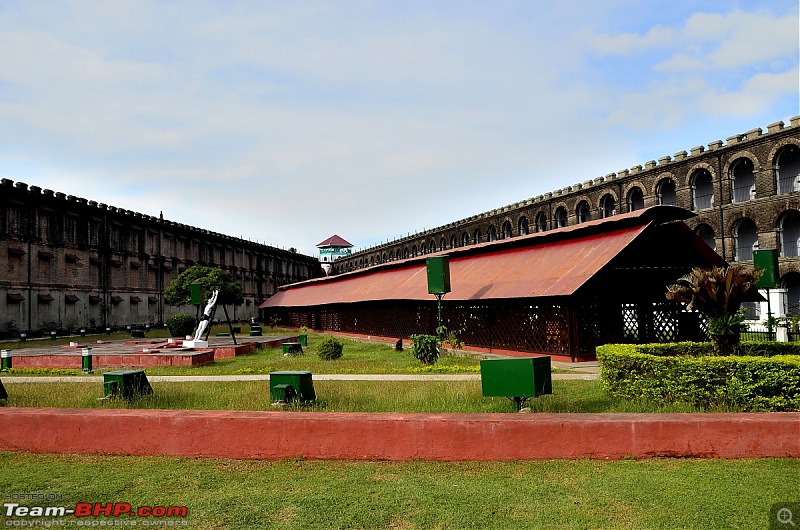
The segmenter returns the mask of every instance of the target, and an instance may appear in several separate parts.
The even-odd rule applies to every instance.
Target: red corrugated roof
[[[650,227],[668,221],[692,216],[691,212],[676,208],[656,207],[603,220],[551,231],[440,252],[433,255],[449,254],[450,272],[452,291],[444,297],[448,300],[471,300],[568,296],[573,294],[631,244]],[[297,307],[384,300],[430,300],[433,295],[428,294],[425,255],[326,278],[317,279],[286,286],[262,304],[260,308],[279,307]],[[701,241],[706,248],[707,260],[724,262]],[[664,241],[661,248],[672,248],[673,241]],[[684,226],[687,236],[699,240]]]
[[[352,247],[353,245],[337,235],[334,235],[321,242],[316,245],[318,248],[323,247],[329,246],[346,247]]]
[[[452,291],[445,296],[449,300],[461,300],[556,296],[571,295],[640,234],[647,225],[627,228],[577,239],[549,242],[541,245],[489,252],[477,255],[450,256],[450,270]],[[307,306],[380,300],[405,299],[428,300],[432,298],[427,289],[426,263],[422,260],[397,268],[367,270],[357,274],[334,277],[329,281],[300,284],[279,292],[264,303],[261,307],[290,306]]]

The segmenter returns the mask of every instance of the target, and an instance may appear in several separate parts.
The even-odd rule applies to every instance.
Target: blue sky
[[[316,255],[315,244],[335,233],[361,248],[470,216],[743,132],[800,114],[798,1],[794,0],[750,1],[533,1],[247,1],[0,1],[0,176],[132,210],[236,236]]]

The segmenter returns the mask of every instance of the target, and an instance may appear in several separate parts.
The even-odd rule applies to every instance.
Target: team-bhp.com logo
[[[110,517],[126,517],[155,518],[159,520],[163,518],[184,518],[190,512],[186,506],[140,506],[135,508],[126,502],[112,502],[108,503],[96,502],[79,502],[73,509],[65,506],[23,506],[16,502],[4,502],[3,507],[3,515],[14,519],[6,519],[6,526],[43,526],[32,524],[23,524],[21,518],[54,518],[72,516],[80,519],[87,518]],[[142,522],[142,526],[163,526],[158,524]],[[92,524],[80,524],[77,526],[96,526]],[[137,526],[134,524],[127,524],[124,526]]]

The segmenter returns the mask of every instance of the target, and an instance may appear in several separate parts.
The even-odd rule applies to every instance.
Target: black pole
[[[442,342],[443,338],[442,321],[442,302],[443,294],[436,294],[437,302],[437,310],[438,308],[437,317],[437,333],[439,342]]]
[[[232,339],[233,339],[234,345],[238,345],[233,328],[232,324],[227,311],[226,305],[223,305],[223,308],[229,328]]]

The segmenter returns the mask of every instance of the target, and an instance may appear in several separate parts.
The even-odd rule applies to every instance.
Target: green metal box
[[[316,397],[313,385],[312,372],[308,371],[278,371],[269,373],[270,394],[272,402],[283,401],[314,401]]]
[[[765,250],[754,250],[753,253],[754,268],[762,270],[763,274],[759,279],[756,284],[758,288],[768,289],[777,287],[777,280],[779,276],[778,259],[778,251],[775,249],[769,249]]]
[[[552,393],[551,367],[549,355],[544,357],[480,360],[482,392],[484,396],[499,396],[519,398],[527,398]]]
[[[282,345],[282,352],[286,354],[290,354],[303,353],[302,344],[299,342],[283,342]]]
[[[104,391],[106,397],[122,397],[129,400],[139,396],[152,394],[153,391],[143,370],[118,370],[104,373]]]
[[[445,294],[451,291],[449,264],[449,255],[431,257],[426,259],[426,263],[428,290],[429,294]]]
[[[190,284],[190,299],[192,304],[197,305],[203,305],[206,301],[204,294],[204,290],[202,284],[199,282],[194,282]]]

